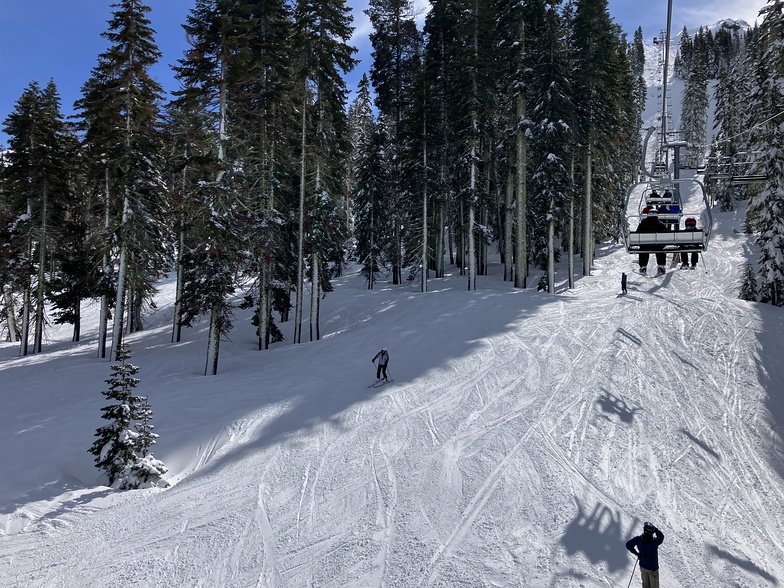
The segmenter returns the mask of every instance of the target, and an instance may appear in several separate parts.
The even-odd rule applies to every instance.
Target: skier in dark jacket
[[[381,380],[382,374],[384,381],[388,381],[387,374],[387,367],[389,360],[389,356],[388,352],[386,348],[382,348],[376,355],[371,362],[374,363],[378,360],[377,369],[377,380]]]
[[[669,229],[659,221],[658,212],[654,209],[647,212],[646,217],[639,224],[636,231],[638,233],[650,233],[665,232]],[[666,271],[666,253],[662,252],[656,252],[657,267],[658,275],[663,275]],[[649,252],[640,252],[639,259],[640,272],[645,275],[650,254]]]
[[[644,522],[643,534],[632,538],[625,544],[628,550],[639,558],[639,565],[641,570],[642,582],[643,588],[659,588],[659,580],[658,547],[663,543],[664,535],[661,531],[649,522]]]

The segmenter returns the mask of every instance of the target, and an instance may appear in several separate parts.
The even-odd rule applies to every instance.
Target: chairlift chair
[[[659,179],[639,182],[628,187],[626,201],[626,217],[624,225],[624,240],[627,252],[632,254],[649,253],[701,252],[707,250],[712,226],[712,217],[704,186],[700,181],[691,178],[669,179],[663,180]],[[678,211],[659,212],[659,220],[666,224],[674,225],[674,229],[655,233],[636,233],[637,226],[647,215],[646,207],[657,205],[677,205]],[[684,188],[683,184],[693,187],[698,187],[701,193],[703,205],[701,210],[684,209],[679,198]],[[699,219],[700,226],[695,230],[685,230],[684,220],[690,217]],[[665,187],[669,187],[671,198],[663,198]],[[652,196],[655,190],[661,197]],[[634,199],[639,192],[639,200]]]

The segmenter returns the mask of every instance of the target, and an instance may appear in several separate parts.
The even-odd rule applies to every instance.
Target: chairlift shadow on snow
[[[628,568],[629,560],[628,553],[625,548],[626,539],[620,522],[621,517],[620,513],[600,503],[596,504],[591,512],[584,511],[582,505],[577,502],[578,514],[567,527],[561,539],[562,544],[570,556],[581,551],[592,564],[606,563],[608,573],[615,573]]]
[[[608,416],[603,417],[609,420],[613,416],[617,416],[623,423],[631,424],[634,418],[635,413],[641,410],[639,407],[631,407],[622,399],[603,389],[603,394],[596,402]]]

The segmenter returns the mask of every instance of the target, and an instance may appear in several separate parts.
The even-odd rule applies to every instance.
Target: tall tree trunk
[[[470,188],[469,192],[471,200],[469,207],[468,238],[468,290],[476,290],[476,258],[474,230],[475,224],[476,178],[476,148],[474,144],[471,149],[470,184]]]
[[[25,281],[22,299],[23,308],[22,327],[20,351],[20,356],[27,356],[29,353],[29,342],[30,320],[32,289],[32,279],[28,270],[25,274]],[[33,250],[32,235],[28,234],[26,246],[26,258],[29,262],[32,258]],[[28,218],[32,218],[32,203],[29,198],[27,201],[27,214]]]
[[[312,261],[311,282],[311,293],[310,318],[310,341],[320,340],[319,324],[320,296],[320,282],[319,277],[320,263],[318,251],[314,251],[311,257]]]
[[[511,168],[507,174],[504,222],[504,281],[512,281],[514,273],[513,263],[514,259],[513,235],[515,207],[514,202],[514,175]]]
[[[570,184],[569,188],[570,194],[570,200],[569,205],[570,207],[568,225],[569,223],[568,234],[568,254],[567,261],[568,281],[569,289],[575,288],[575,281],[574,277],[575,273],[574,263],[575,241],[575,225],[574,221],[575,215],[574,207],[575,201],[574,177],[575,173],[575,158],[573,154],[570,159]]]
[[[591,275],[591,270],[593,254],[592,210],[592,196],[591,192],[592,176],[592,160],[590,140],[587,145],[585,167],[584,196],[584,210],[583,241],[583,275],[587,276]]]
[[[555,218],[554,214],[555,210],[555,199],[551,197],[550,205],[549,209],[547,222],[548,234],[547,246],[548,262],[548,293],[555,293],[554,286],[555,260]]]
[[[526,288],[527,276],[527,228],[526,223],[527,201],[527,142],[524,129],[520,127],[525,118],[527,109],[527,101],[524,88],[519,88],[516,103],[516,119],[515,123],[516,135],[516,161],[515,165],[516,181],[516,222],[515,273],[514,288]],[[521,19],[519,33],[520,52],[525,51],[525,24]]]
[[[444,278],[445,246],[446,238],[443,201],[438,205],[437,222],[437,232],[435,252],[435,256],[436,278]]]
[[[205,375],[217,375],[221,332],[221,306],[218,304],[212,306],[210,314],[210,319],[208,335],[207,357],[205,369]]]
[[[259,350],[265,350],[269,348],[269,337],[271,325],[271,307],[270,284],[270,276],[271,264],[263,258],[260,267],[259,290],[259,303],[257,319],[259,334]]]
[[[6,307],[6,316],[9,342],[15,343],[19,342],[19,335],[16,323],[16,316],[14,300],[10,286],[5,286],[3,293]]]
[[[101,304],[98,329],[98,343],[99,345],[98,354],[101,359],[106,358],[106,344],[108,332],[109,306],[109,300],[108,295],[104,292],[101,296]],[[108,235],[110,224],[110,193],[109,170],[108,165],[105,169],[104,222],[104,231]],[[104,277],[108,276],[111,270],[109,265],[108,244],[105,244],[102,262]]]
[[[521,91],[517,99],[517,113],[518,127],[516,135],[516,182],[515,223],[516,231],[515,254],[515,273],[514,288],[526,288],[527,274],[527,229],[526,220],[527,198],[527,180],[526,176],[527,156],[527,142],[523,130],[519,128],[519,121],[523,120],[526,110],[526,100]]]
[[[423,153],[422,151],[423,170],[422,221],[422,228],[423,232],[422,241],[422,253],[421,262],[422,266],[421,285],[421,292],[428,292],[428,274],[429,270],[428,249],[428,186],[427,167],[428,163],[427,156],[427,140],[426,142],[427,130],[426,116],[425,114],[423,125]]]
[[[74,322],[73,327],[72,342],[80,342],[81,324],[81,300],[76,300],[74,304],[73,310]]]
[[[34,342],[34,353],[40,353],[42,350],[42,346],[44,315],[46,262],[47,220],[48,192],[48,182],[44,180],[42,191],[41,218],[41,222],[39,240],[39,253],[36,292],[35,325]]]
[[[120,351],[120,347],[122,343],[122,338],[124,311],[125,278],[126,268],[127,244],[123,235],[121,244],[117,282],[112,341],[110,357],[117,361],[116,355]],[[124,197],[123,207],[122,222],[121,226],[125,227],[128,219],[129,209],[129,200],[127,192]]]
[[[296,295],[295,308],[295,326],[294,343],[301,343],[301,337],[304,288],[304,220],[306,185],[306,135],[307,89],[303,97],[302,106],[301,139],[300,186],[299,203],[299,228]]]
[[[183,293],[184,269],[182,261],[185,244],[185,213],[181,212],[179,221],[178,234],[178,242],[176,266],[176,279],[172,338],[172,342],[180,342],[182,329],[182,297]],[[183,168],[181,180],[181,187],[183,202],[186,197],[186,179],[188,167],[187,164]],[[184,154],[187,162],[188,152],[186,146]]]

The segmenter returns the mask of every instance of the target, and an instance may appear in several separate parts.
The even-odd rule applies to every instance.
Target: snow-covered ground
[[[160,440],[153,453],[169,467],[170,488],[117,492],[101,486],[89,453],[112,363],[97,359],[91,308],[85,308],[87,331],[83,344],[71,343],[69,330],[50,328],[44,353],[19,359],[17,345],[0,344],[0,587],[367,587],[465,586],[588,587],[627,586],[635,563],[623,544],[649,519],[667,535],[660,551],[662,587],[778,586],[784,582],[784,363],[784,314],[781,309],[737,300],[742,263],[752,255],[740,212],[716,214],[715,236],[697,271],[670,268],[662,279],[632,274],[635,258],[613,243],[600,247],[592,276],[581,278],[572,292],[561,285],[555,295],[515,290],[500,278],[497,262],[472,293],[458,274],[430,282],[431,292],[379,283],[369,292],[355,271],[336,281],[336,289],[322,301],[322,340],[258,352],[249,315],[240,313],[230,340],[222,345],[219,376],[204,377],[205,325],[185,331],[183,343],[170,343],[172,282],[162,282],[156,311],[147,317],[148,330],[128,337],[142,384],[135,390],[149,396]],[[389,347],[391,384],[369,389],[376,376],[370,360],[381,346]],[[629,294],[619,296],[621,271],[629,273]],[[281,324],[290,342],[293,324]]]

